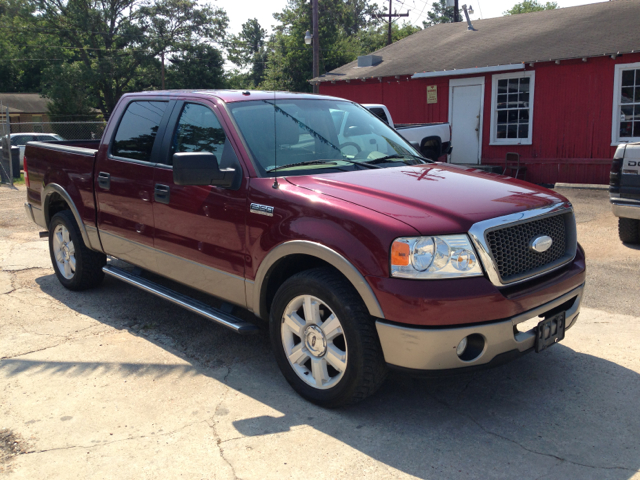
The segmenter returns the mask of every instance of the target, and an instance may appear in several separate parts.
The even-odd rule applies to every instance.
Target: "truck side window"
[[[169,159],[170,165],[172,162],[172,157],[174,153],[183,152],[209,152],[214,154],[220,162],[225,146],[226,136],[219,121],[211,109],[200,104],[186,103],[182,112],[173,139],[171,147],[171,155]]]
[[[387,124],[389,124],[388,118],[383,109],[378,107],[375,107],[370,109],[371,113],[375,114],[377,116],[383,121]]]
[[[118,127],[111,150],[112,155],[135,160],[150,161],[151,154],[156,135],[163,116],[167,106],[167,102],[157,101],[136,101],[129,104]]]

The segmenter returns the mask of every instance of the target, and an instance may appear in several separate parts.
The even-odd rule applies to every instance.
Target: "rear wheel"
[[[336,272],[328,268],[319,268],[299,273],[288,279],[277,291],[271,310],[270,334],[277,362],[283,374],[292,387],[304,398],[319,405],[330,408],[354,403],[367,397],[377,390],[386,376],[386,367],[375,327],[375,323],[352,285]]]
[[[618,227],[620,240],[625,243],[629,243],[634,244],[640,243],[640,220],[625,218],[619,218]]]
[[[63,286],[71,290],[82,290],[96,287],[102,282],[104,275],[102,268],[106,263],[106,255],[91,250],[85,246],[79,228],[71,211],[66,210],[56,213],[50,222],[49,249],[52,262],[57,278]]]

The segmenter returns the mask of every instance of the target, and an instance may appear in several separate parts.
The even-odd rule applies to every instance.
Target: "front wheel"
[[[270,335],[278,365],[289,384],[304,398],[316,404],[331,408],[358,402],[376,391],[386,376],[386,367],[375,327],[375,323],[352,285],[336,272],[328,268],[319,268],[302,272],[291,277],[277,290],[271,310]]]
[[[634,219],[624,218],[620,217],[618,225],[619,237],[622,242],[631,244],[635,244],[640,243],[640,220]]]

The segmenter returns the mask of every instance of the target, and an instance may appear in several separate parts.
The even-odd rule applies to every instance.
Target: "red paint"
[[[41,208],[39,197],[42,188],[50,182],[57,182],[68,191],[81,212],[84,224],[96,226],[96,207],[93,201],[94,185],[98,201],[97,216],[99,229],[167,252],[182,258],[253,280],[262,261],[274,247],[291,240],[309,240],[330,248],[342,255],[365,277],[379,301],[386,318],[395,322],[422,325],[468,324],[505,318],[538,306],[584,283],[584,258],[581,252],[570,265],[543,277],[508,289],[498,290],[485,278],[438,281],[408,280],[389,277],[389,249],[394,238],[405,236],[464,233],[477,221],[558,203],[566,199],[551,191],[517,180],[443,164],[279,178],[279,188],[273,188],[274,178],[257,178],[239,135],[227,115],[222,100],[210,94],[172,92],[164,97],[208,103],[217,110],[242,165],[243,179],[240,189],[235,191],[206,187],[182,187],[174,184],[171,172],[167,167],[113,160],[107,157],[109,143],[127,102],[134,98],[162,98],[162,94],[131,94],[123,97],[106,128],[94,168],[94,157],[27,146],[32,187],[27,194],[35,206]],[[153,189],[156,182],[171,186],[171,201],[169,206],[155,202]],[[274,207],[273,217],[247,213],[250,202]],[[111,173],[111,190],[101,190],[97,184],[97,174],[103,169]],[[361,92],[381,96],[386,90],[385,84],[369,82]],[[272,98],[263,92],[246,97],[228,93],[230,101]],[[173,132],[177,115],[167,127],[167,132]],[[379,98],[361,98],[362,102],[381,102]],[[399,121],[414,121],[419,119],[400,116]],[[139,223],[149,227],[140,232]],[[103,235],[103,246],[109,251]],[[403,88],[416,89],[415,84]]]
[[[611,161],[616,147],[611,145],[611,136],[615,65],[640,62],[640,54],[629,54],[612,59],[608,56],[589,58],[586,63],[579,59],[563,61],[558,65],[553,62],[541,62],[525,69],[535,71],[535,86],[532,145],[490,145],[490,119],[492,75],[504,72],[462,76],[445,76],[426,79],[407,80],[407,75],[401,78],[385,77],[381,81],[321,83],[320,93],[349,99],[362,103],[383,103],[388,107],[395,123],[448,121],[449,91],[449,80],[484,76],[485,84],[482,152],[482,164],[503,165],[507,151],[520,153],[522,162],[528,166],[527,180],[536,183],[554,183],[558,182],[607,184]],[[437,85],[438,104],[426,104],[426,85]],[[372,84],[379,85],[376,90],[367,86]],[[455,149],[455,137],[452,142]]]

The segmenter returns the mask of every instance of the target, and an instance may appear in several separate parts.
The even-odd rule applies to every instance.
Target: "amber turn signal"
[[[391,264],[397,266],[405,266],[409,265],[410,261],[410,247],[407,243],[396,241],[392,244],[391,253]]]

